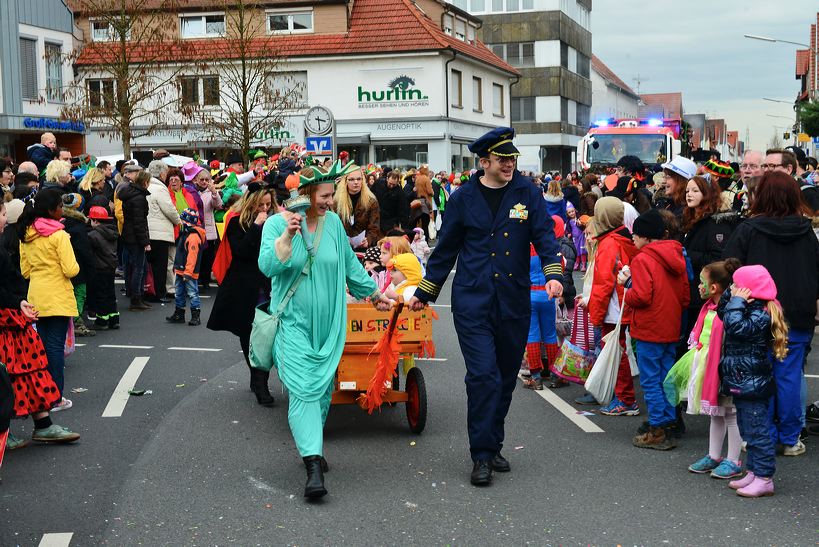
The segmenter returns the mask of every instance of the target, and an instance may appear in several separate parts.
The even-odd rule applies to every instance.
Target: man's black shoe
[[[471,484],[475,486],[487,486],[491,484],[492,478],[492,469],[490,461],[482,460],[478,461],[474,461],[473,468],[471,475]]]
[[[491,466],[493,470],[497,472],[508,472],[512,470],[509,463],[499,452],[491,461]]]

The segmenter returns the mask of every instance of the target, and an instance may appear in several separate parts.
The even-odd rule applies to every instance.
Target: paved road
[[[421,436],[410,434],[402,405],[371,416],[354,407],[333,407],[326,428],[329,494],[321,503],[307,504],[301,496],[305,474],[290,437],[286,419],[286,397],[275,380],[276,408],[258,407],[247,387],[248,375],[235,338],[228,334],[163,323],[169,307],[142,314],[124,312],[122,329],[79,340],[87,344],[69,359],[66,389],[81,387],[89,391],[71,395],[75,407],[54,417],[83,434],[81,442],[72,446],[33,446],[8,454],[0,473],[0,545],[330,545],[435,544],[640,545],[680,544],[761,545],[814,545],[819,537],[819,442],[811,442],[805,457],[778,459],[777,497],[760,500],[741,500],[721,482],[685,471],[707,448],[707,419],[688,419],[690,431],[678,449],[666,453],[634,449],[629,440],[643,418],[584,417],[559,400],[570,401],[582,391],[575,386],[555,391],[556,401],[522,389],[516,391],[508,421],[506,452],[514,472],[497,476],[492,488],[476,489],[469,485],[462,363],[448,307],[437,308],[441,318],[436,327],[437,356],[448,360],[422,363],[429,396],[429,419]],[[127,369],[140,357],[149,358],[135,385],[154,394],[128,398],[120,417],[101,417]],[[31,420],[12,424],[15,434],[30,434]],[[807,372],[819,376],[815,350]],[[819,397],[819,379],[809,379],[812,396]],[[172,347],[208,348],[220,351],[168,350]],[[152,346],[148,348],[100,347],[117,344]],[[203,317],[207,317],[211,300],[205,300]],[[448,303],[448,291],[439,302]]]

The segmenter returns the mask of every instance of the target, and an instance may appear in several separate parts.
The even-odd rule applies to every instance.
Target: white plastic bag
[[[609,404],[613,398],[622,353],[622,349],[619,343],[620,327],[619,322],[613,330],[602,338],[603,348],[597,358],[585,383],[585,388],[600,404],[605,405]]]
[[[435,221],[429,223],[428,227],[429,237],[430,240],[435,240],[437,237],[437,232],[438,232]]]
[[[633,341],[628,330],[626,336],[626,348],[630,366],[631,372],[632,377],[639,375],[639,370],[637,361],[636,356],[634,352]]]

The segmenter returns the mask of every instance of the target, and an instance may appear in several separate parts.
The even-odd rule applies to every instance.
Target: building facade
[[[615,119],[638,119],[640,97],[600,59],[593,54],[591,64],[592,100],[591,121]]]
[[[73,71],[65,59],[77,46],[79,33],[74,25],[71,11],[63,0],[2,0],[0,4],[0,156],[9,156],[19,162],[26,160],[26,146],[40,142],[40,135],[47,131],[56,134],[58,145],[69,148],[76,155],[84,150],[85,123],[81,120],[67,120],[59,117],[64,99],[64,90],[73,78]]]
[[[511,123],[510,85],[520,74],[475,39],[480,20],[438,0],[365,0],[304,3],[279,1],[257,5],[253,17],[267,18],[267,34],[280,34],[276,41],[281,57],[281,74],[286,74],[289,86],[299,84],[300,95],[275,126],[259,132],[251,144],[273,150],[295,143],[306,143],[305,116],[310,107],[321,106],[330,111],[335,121],[335,137],[338,150],[346,150],[358,164],[377,163],[402,169],[428,163],[432,169],[460,171],[474,167],[476,159],[467,151],[467,144],[491,128]],[[216,155],[228,145],[210,137],[207,127],[183,124],[181,115],[169,108],[167,126],[147,136],[133,139],[134,150],[164,148],[180,154],[198,153],[205,158]],[[200,1],[198,10],[191,9],[179,14],[178,38],[186,40],[190,21],[203,21],[191,38],[197,51],[216,47],[224,37],[215,27],[225,28],[225,13]],[[214,62],[211,76],[189,76],[197,80],[192,87],[200,101],[207,93],[206,88],[215,90],[201,107],[230,108],[230,98],[218,92],[226,76]],[[99,155],[122,153],[120,141],[106,137],[104,127],[90,127],[88,149]],[[80,56],[81,77],[91,85],[100,79],[92,56]],[[76,22],[88,39],[93,39],[93,20],[79,15]],[[167,64],[198,60],[167,58]],[[212,26],[212,36],[200,31]]]
[[[479,32],[480,39],[498,55],[520,70],[520,79],[512,86],[511,121],[518,134],[516,143],[521,152],[519,168],[534,171],[560,171],[564,173],[575,168],[577,142],[589,129],[592,100],[591,68],[592,40],[590,23],[592,0],[451,0],[454,5],[479,17],[483,22]]]

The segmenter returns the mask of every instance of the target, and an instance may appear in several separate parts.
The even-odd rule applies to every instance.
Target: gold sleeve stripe
[[[437,296],[441,290],[440,286],[426,279],[422,279],[419,284],[419,288],[431,295]]]
[[[543,267],[543,271],[544,275],[548,276],[553,275],[562,275],[562,266],[558,263],[552,263],[554,264],[549,264]]]

